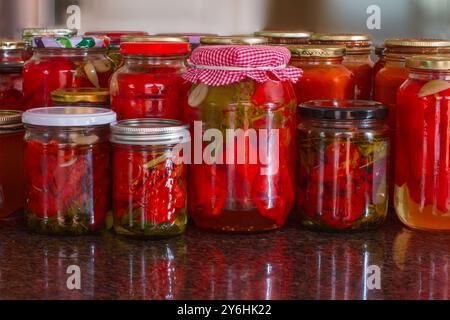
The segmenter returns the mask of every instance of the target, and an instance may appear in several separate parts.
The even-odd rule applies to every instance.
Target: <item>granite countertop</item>
[[[173,239],[153,241],[142,241],[125,239],[110,233],[98,236],[71,238],[50,237],[28,233],[20,219],[14,217],[0,223],[0,299],[450,299],[450,234],[434,234],[411,231],[403,227],[392,213],[385,225],[377,231],[354,234],[328,234],[306,231],[292,222],[279,231],[256,234],[211,234],[190,226],[185,235]],[[66,269],[72,265],[79,266],[81,275],[81,289],[68,290]]]

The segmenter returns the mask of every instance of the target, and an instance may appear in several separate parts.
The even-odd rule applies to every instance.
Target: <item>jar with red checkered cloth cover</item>
[[[282,226],[292,208],[295,197],[295,173],[294,169],[295,151],[296,99],[291,83],[297,81],[301,74],[301,70],[287,65],[291,56],[287,48],[272,46],[203,46],[194,50],[190,58],[190,66],[183,78],[192,83],[184,109],[185,120],[190,124],[194,141],[193,146],[192,164],[189,171],[190,185],[188,204],[190,214],[196,224],[203,229],[218,231],[258,231],[275,229]]]

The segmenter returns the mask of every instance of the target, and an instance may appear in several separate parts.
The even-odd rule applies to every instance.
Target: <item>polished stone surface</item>
[[[386,224],[377,231],[355,234],[326,234],[307,231],[292,223],[281,230],[268,233],[246,235],[206,233],[190,225],[185,236],[169,240],[143,241],[124,239],[109,233],[95,237],[66,238],[42,236],[28,233],[21,222],[15,219],[0,222],[0,299],[450,299],[450,234],[434,234],[411,231],[405,228],[392,215]],[[78,265],[81,271],[81,290],[69,290],[66,283],[69,276],[66,271],[70,265]],[[377,267],[380,272],[380,282],[376,282]]]

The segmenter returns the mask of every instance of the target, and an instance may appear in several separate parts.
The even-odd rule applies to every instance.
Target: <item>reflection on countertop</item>
[[[314,233],[300,228],[293,222],[283,229],[275,232],[246,235],[240,234],[210,234],[191,226],[184,236],[172,239],[153,241],[141,241],[125,239],[108,233],[98,236],[75,238],[50,237],[27,233],[20,219],[14,218],[0,222],[0,299],[406,299],[450,299],[450,234],[434,234],[411,231],[404,227],[392,216],[381,229],[369,233],[347,234],[334,234]],[[69,276],[66,272],[70,265],[80,266],[81,275],[81,290],[68,290],[67,283]]]

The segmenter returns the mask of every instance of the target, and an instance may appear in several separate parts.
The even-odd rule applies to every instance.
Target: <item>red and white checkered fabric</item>
[[[191,66],[183,77],[187,80],[193,83],[200,82],[209,85],[216,86],[225,85],[241,81],[246,78],[250,78],[258,82],[264,82],[271,79],[276,79],[282,81],[288,80],[295,83],[302,75],[302,70],[298,68],[287,65],[290,59],[290,53],[288,49],[280,46],[259,46],[237,45],[230,45],[228,46],[202,46],[195,49],[190,56],[189,62]]]

